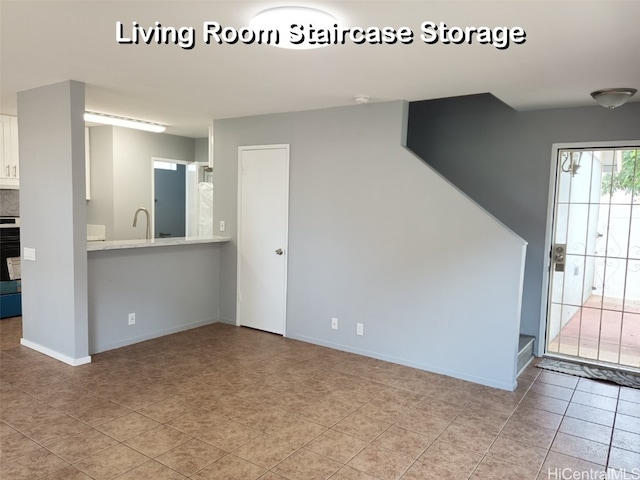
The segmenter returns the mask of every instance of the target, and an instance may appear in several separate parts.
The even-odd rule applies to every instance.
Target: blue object
[[[21,304],[21,284],[20,280],[15,280],[13,281],[6,281],[0,282],[0,318],[6,318],[22,315]]]

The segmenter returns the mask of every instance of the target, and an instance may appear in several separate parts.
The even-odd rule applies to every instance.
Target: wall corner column
[[[70,80],[18,93],[18,119],[21,178],[20,185],[23,306],[23,333],[22,344],[71,365],[79,365],[90,362],[88,343],[87,271],[84,127],[85,87],[83,83]],[[25,249],[35,250],[35,261],[25,259]]]

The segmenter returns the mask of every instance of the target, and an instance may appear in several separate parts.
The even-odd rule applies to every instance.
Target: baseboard
[[[86,364],[91,363],[91,356],[76,358],[69,357],[53,350],[38,344],[25,339],[21,337],[20,343],[24,346],[55,359],[72,366],[78,366]]]
[[[288,338],[302,341],[346,352],[353,353],[410,367],[467,381],[503,390],[514,391],[517,386],[517,380],[510,384],[508,383],[496,382],[490,379],[469,375],[456,371],[435,367],[432,365],[416,362],[406,359],[387,355],[362,349],[354,348],[350,346],[325,341],[317,338],[294,334],[287,334]]]
[[[89,350],[91,354],[96,354],[119,348],[149,340],[167,335],[169,335],[218,322],[218,319],[211,319],[178,326],[167,329],[150,332],[144,335],[129,338],[119,341],[107,344],[95,346],[90,345]]]

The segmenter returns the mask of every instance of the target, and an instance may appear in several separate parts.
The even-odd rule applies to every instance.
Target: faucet
[[[145,213],[146,217],[146,240],[150,240],[151,238],[150,225],[150,219],[149,212],[146,208],[142,207],[139,207],[134,214],[133,227],[136,227],[137,223],[138,213],[142,211],[143,212]]]

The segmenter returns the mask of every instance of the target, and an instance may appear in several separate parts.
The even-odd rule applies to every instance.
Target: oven
[[[19,217],[0,217],[0,318],[11,317],[21,315],[21,285],[20,250],[20,221]]]
[[[20,225],[18,217],[0,217],[0,281],[6,281],[18,279],[20,278],[19,272],[10,272],[11,264],[11,259],[15,258],[20,259]]]

